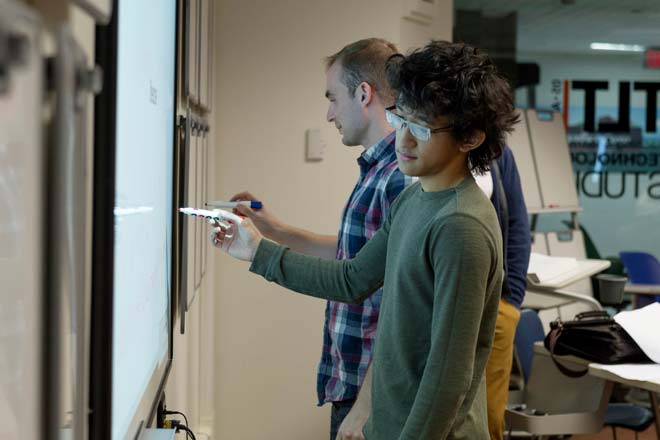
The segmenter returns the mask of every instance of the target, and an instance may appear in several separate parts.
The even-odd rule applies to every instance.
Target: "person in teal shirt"
[[[229,227],[219,226],[212,231],[212,243],[234,257],[252,262],[249,270],[292,290],[323,299],[351,303],[360,302],[382,286],[383,294],[370,385],[371,413],[362,433],[369,440],[410,439],[488,439],[485,369],[492,342],[503,277],[501,233],[494,207],[472,178],[472,172],[483,173],[502,152],[505,136],[517,121],[511,89],[488,56],[470,45],[434,41],[406,56],[397,55],[388,60],[388,80],[397,94],[396,105],[386,110],[388,122],[395,128],[397,160],[402,173],[419,178],[418,182],[408,187],[395,201],[381,230],[351,260],[333,261],[299,254],[264,238],[248,218]]]

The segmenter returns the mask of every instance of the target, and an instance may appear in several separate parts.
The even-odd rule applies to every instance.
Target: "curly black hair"
[[[479,49],[463,43],[453,43],[445,41],[432,41],[425,46],[406,55],[394,55],[388,60],[387,69],[388,81],[397,94],[396,102],[398,107],[410,112],[426,120],[433,120],[441,116],[448,118],[452,128],[451,132],[456,140],[466,140],[476,130],[482,130],[485,134],[485,139],[482,145],[469,152],[468,157],[470,169],[482,174],[489,170],[490,162],[498,158],[501,154],[505,144],[506,133],[511,132],[519,117],[515,109],[512,90],[507,80],[499,73],[490,57]]]

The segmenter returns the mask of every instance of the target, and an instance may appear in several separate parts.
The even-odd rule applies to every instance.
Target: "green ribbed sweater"
[[[383,227],[352,260],[334,261],[301,255],[267,240],[260,244],[250,270],[291,290],[328,300],[359,303],[382,285],[383,293],[372,371],[372,412],[363,432],[368,440],[488,439],[485,378],[484,374],[494,332],[502,279],[502,254],[500,228],[492,205],[470,176],[455,187],[440,192],[424,192],[419,183],[409,186],[396,200]]]

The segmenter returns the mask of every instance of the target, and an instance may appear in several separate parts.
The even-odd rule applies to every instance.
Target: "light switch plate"
[[[318,128],[306,130],[306,161],[310,162],[319,161],[323,160],[325,152],[326,146],[326,142],[322,135],[322,130]]]

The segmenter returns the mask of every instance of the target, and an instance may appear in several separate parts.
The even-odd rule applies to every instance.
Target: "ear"
[[[375,97],[375,91],[373,87],[369,83],[365,82],[361,82],[356,89],[356,95],[359,99],[361,105],[364,107],[368,106],[373,100]]]
[[[464,139],[459,149],[462,153],[467,153],[477,148],[482,145],[485,140],[486,136],[484,131],[479,129],[475,129]]]

